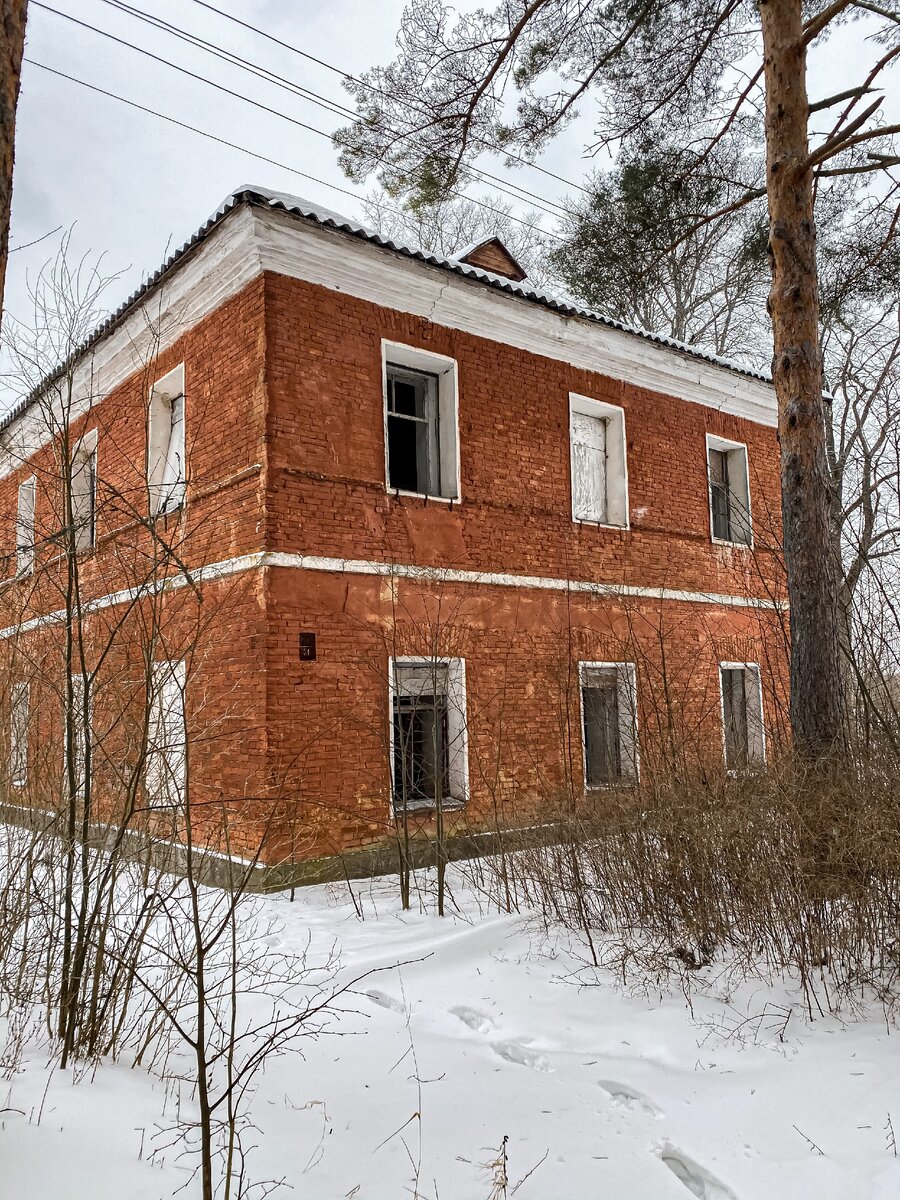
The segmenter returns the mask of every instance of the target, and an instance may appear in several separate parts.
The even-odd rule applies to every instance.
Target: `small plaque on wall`
[[[299,635],[299,657],[301,661],[315,661],[317,656],[316,641],[316,634],[311,632],[301,632]]]

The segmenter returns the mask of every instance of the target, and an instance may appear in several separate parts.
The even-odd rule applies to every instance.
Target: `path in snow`
[[[358,920],[344,889],[322,887],[264,901],[265,910],[282,923],[280,945],[302,949],[311,934],[313,955],[338,940],[347,974],[406,963],[360,983],[345,1000],[337,1034],[303,1042],[303,1053],[270,1061],[253,1101],[254,1143],[249,1172],[257,1179],[285,1178],[304,1200],[394,1200],[412,1193],[415,1168],[422,1200],[486,1200],[491,1190],[486,1164],[507,1134],[512,1182],[537,1167],[516,1194],[518,1200],[895,1200],[900,1194],[900,1163],[890,1151],[885,1132],[888,1113],[900,1124],[900,1041],[875,1020],[843,1028],[835,1021],[818,1022],[785,1044],[742,1042],[714,1032],[787,997],[748,985],[724,1001],[693,997],[694,1021],[682,995],[627,996],[609,975],[582,989],[567,981],[576,965],[559,944],[551,958],[542,953],[524,918],[478,912],[478,900],[457,881],[454,893],[463,913],[443,920],[423,913],[402,914],[391,883],[381,880],[359,890],[366,920]],[[0,1097],[0,1106],[22,1110],[0,1116],[0,1197],[4,1200],[161,1200],[185,1182],[187,1166],[171,1150],[151,1156],[154,1128],[161,1120],[165,1090],[157,1080],[121,1065],[102,1067],[95,1080],[74,1084],[35,1054]]]

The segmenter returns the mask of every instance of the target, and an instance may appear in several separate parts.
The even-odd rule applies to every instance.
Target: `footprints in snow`
[[[405,1015],[406,1011],[404,1004],[400,1001],[389,995],[376,989],[366,991],[365,995],[376,1004],[383,1008],[400,1014]]]
[[[627,1086],[614,1081],[600,1080],[598,1085],[610,1096],[612,1105],[641,1113],[656,1118],[661,1118],[662,1114],[649,1100],[638,1092]]]
[[[510,1040],[489,1040],[486,1045],[500,1058],[511,1063],[528,1067],[541,1072],[551,1073],[553,1069],[545,1055],[534,1049],[525,1042]],[[451,1009],[450,1013],[474,1032],[486,1037],[495,1031],[497,1025],[489,1015],[477,1009],[466,1006],[459,1006]],[[379,990],[371,989],[364,994],[378,1006],[405,1016],[406,1009],[400,1001]]]
[[[667,1141],[660,1146],[658,1153],[661,1161],[690,1194],[700,1200],[737,1200],[733,1192],[705,1169]],[[487,1044],[493,1053],[505,1061],[550,1074],[554,1070],[547,1057],[524,1042],[512,1040],[488,1040]],[[651,1101],[634,1089],[616,1081],[602,1079],[598,1081],[600,1088],[607,1093],[613,1106],[621,1108],[660,1120],[663,1114]],[[457,1006],[448,1011],[472,1031],[487,1038],[496,1031],[496,1023],[488,1014],[468,1006]],[[402,1002],[382,991],[371,989],[364,994],[378,1006],[404,1016],[407,1010]]]
[[[529,1067],[535,1070],[547,1073],[552,1073],[553,1069],[549,1062],[544,1055],[524,1043],[512,1041],[499,1041],[488,1043],[493,1052],[501,1058],[509,1062]]]
[[[450,1009],[450,1013],[474,1031],[485,1035],[491,1033],[495,1028],[495,1023],[490,1016],[476,1009],[465,1006],[460,1006]]]
[[[701,1200],[736,1200],[733,1192],[713,1176],[704,1168],[698,1165],[669,1143],[664,1143],[659,1152],[661,1160],[692,1195]]]
[[[487,1042],[490,1049],[499,1057],[508,1062],[529,1067],[549,1074],[553,1069],[545,1056],[532,1048],[527,1043],[510,1040],[496,1040]],[[488,1014],[467,1006],[459,1006],[450,1010],[451,1014],[475,1032],[487,1036],[496,1030],[496,1024]]]

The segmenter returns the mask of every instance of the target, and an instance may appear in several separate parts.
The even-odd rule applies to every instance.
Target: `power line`
[[[264,162],[359,201],[360,197],[358,193],[318,178],[280,161],[264,155],[129,99],[26,56],[23,61],[33,66],[144,113]],[[545,237],[561,242],[562,238],[512,214],[506,213],[482,201],[456,193],[451,194],[529,228]],[[405,219],[409,214],[392,205],[384,205]]]
[[[354,121],[358,113],[345,105],[310,89],[270,69],[152,14],[147,13],[121,0],[101,0],[107,5],[146,23],[241,69],[294,94],[346,120]],[[543,207],[549,205],[567,215],[571,215],[566,207],[556,201],[533,192],[510,180],[496,176],[482,167],[472,167],[478,176],[490,181],[508,194],[513,195],[512,189]],[[414,134],[393,132],[400,139],[411,142]]]
[[[295,54],[302,57],[331,72],[387,99],[395,99],[381,89],[322,59],[310,54],[264,30],[229,13],[204,0],[193,0],[194,3]],[[485,139],[475,138],[476,144],[541,173],[579,191],[589,194],[589,189],[502,147]],[[411,102],[403,102],[406,107],[414,112],[419,112]]]
[[[254,62],[152,14],[147,13],[121,0],[102,0],[106,5],[146,23],[260,78],[284,89],[346,120],[357,120],[357,113],[341,103],[305,87],[270,69]],[[541,206],[550,205],[566,215],[572,215],[566,207],[556,201],[533,192],[510,180],[496,176],[481,167],[470,167],[479,175],[512,195],[511,188]],[[400,140],[411,141],[415,136],[410,133],[401,133],[391,130]]]
[[[299,119],[216,82],[205,76],[170,61],[143,47],[57,9],[39,0],[32,0],[32,6],[37,7],[140,54],[160,64],[243,102],[305,130],[332,141],[332,135]],[[545,214],[558,219],[560,213],[566,215],[567,211],[552,201],[548,201],[561,211],[554,213],[542,203],[538,205]],[[504,187],[505,181],[500,181],[495,187],[518,201],[522,198]],[[255,74],[259,74],[249,63],[246,68]],[[282,81],[292,91],[290,81]]]

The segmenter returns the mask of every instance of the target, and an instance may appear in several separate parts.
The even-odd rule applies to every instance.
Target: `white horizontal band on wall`
[[[206,565],[187,575],[182,573],[109,594],[83,603],[81,609],[83,615],[149,597],[258,569],[270,567],[355,575],[410,579],[432,584],[455,583],[577,593],[612,598],[632,598],[758,610],[787,611],[787,603],[771,599],[664,588],[652,588],[623,584],[445,568],[307,555],[282,552],[259,552]],[[57,610],[0,631],[0,641],[47,626],[66,622],[66,610]]]

